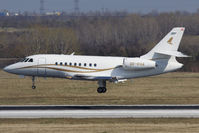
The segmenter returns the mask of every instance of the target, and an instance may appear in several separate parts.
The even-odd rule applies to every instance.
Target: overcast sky
[[[153,10],[156,10],[160,12],[169,11],[176,11],[176,10],[180,11],[184,11],[195,12],[199,7],[199,0],[79,0],[80,1],[79,3],[80,11],[85,11],[83,12],[92,11],[99,11],[103,9],[107,9],[111,11],[119,11],[124,10],[130,12],[138,12],[145,13],[149,12]],[[0,10],[6,9],[10,11],[34,11],[39,12],[40,4],[40,0],[0,0]],[[74,10],[74,4],[73,0],[45,0],[45,7],[46,11],[65,11],[70,12]]]

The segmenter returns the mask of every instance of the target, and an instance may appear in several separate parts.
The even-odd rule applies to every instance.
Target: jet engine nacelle
[[[126,70],[141,70],[148,69],[152,69],[156,67],[156,62],[151,60],[136,58],[125,58],[123,62],[123,68]]]

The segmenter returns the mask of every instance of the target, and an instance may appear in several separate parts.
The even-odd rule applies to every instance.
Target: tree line
[[[146,53],[166,35],[172,28],[182,26],[187,28],[180,47],[180,51],[192,56],[191,58],[183,59],[178,59],[185,64],[183,71],[190,71],[194,72],[199,70],[199,13],[174,12],[166,13],[150,13],[145,15],[141,14],[111,13],[112,12],[104,14],[92,14],[92,17],[88,14],[83,14],[80,16],[72,16],[69,14],[62,16],[29,16],[7,17],[0,17],[0,58],[22,58],[29,55],[36,54],[69,54],[76,51],[76,54],[85,55],[117,56],[124,56],[131,57],[140,56]]]

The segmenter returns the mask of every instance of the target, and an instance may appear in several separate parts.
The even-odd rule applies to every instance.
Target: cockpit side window
[[[33,62],[33,58],[32,58],[27,62]]]

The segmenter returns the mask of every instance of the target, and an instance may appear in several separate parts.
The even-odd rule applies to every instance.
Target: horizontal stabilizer
[[[178,57],[192,57],[187,55],[186,55],[178,51],[156,51],[155,53],[166,55]]]

